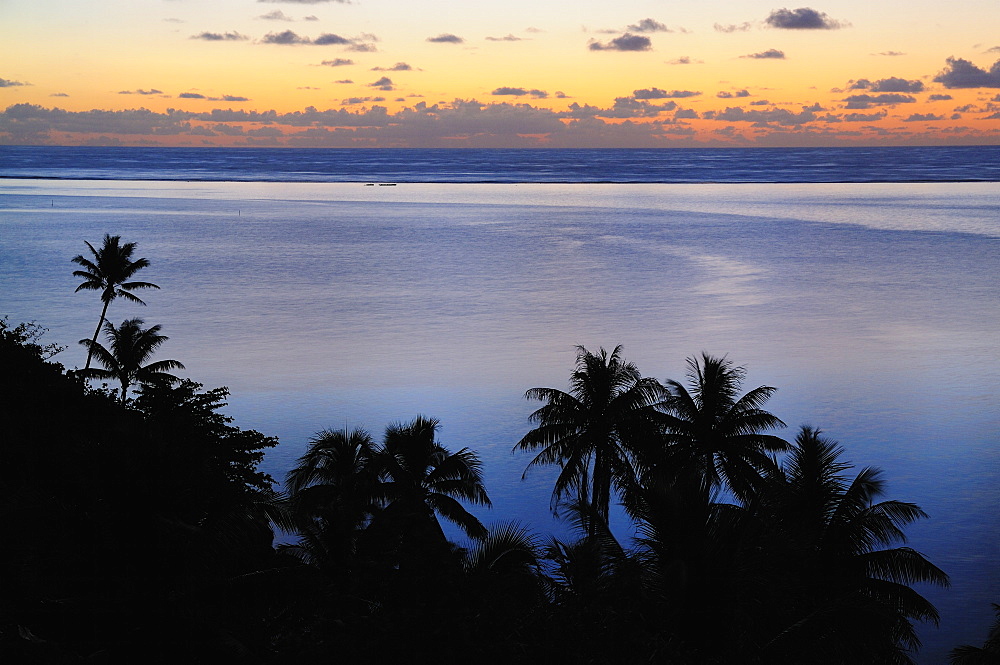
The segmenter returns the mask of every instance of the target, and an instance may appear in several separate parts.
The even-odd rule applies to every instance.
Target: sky
[[[331,147],[689,147],[1000,144],[1000,3],[995,0],[820,0],[805,6],[777,4],[768,0],[574,0],[509,0],[491,3],[445,0],[0,0],[0,144]]]

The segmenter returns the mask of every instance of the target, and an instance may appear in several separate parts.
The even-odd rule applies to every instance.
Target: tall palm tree
[[[96,345],[98,336],[110,304],[117,296],[141,305],[145,302],[130,292],[136,289],[160,288],[156,285],[148,282],[129,281],[137,271],[149,265],[149,261],[143,257],[132,261],[132,256],[137,246],[135,242],[122,244],[120,236],[112,236],[105,234],[100,250],[95,249],[89,242],[84,241],[92,254],[93,260],[78,254],[71,260],[84,268],[72,274],[85,280],[74,290],[96,290],[101,292],[101,299],[104,304],[101,315],[91,342]],[[90,368],[93,353],[88,352],[85,370]]]
[[[85,339],[80,341],[105,369],[88,368],[79,372],[83,378],[120,381],[121,387],[121,402],[126,402],[128,388],[136,383],[145,384],[161,381],[169,383],[178,382],[178,378],[169,374],[169,370],[185,368],[180,362],[175,360],[162,360],[145,364],[160,346],[169,338],[159,334],[161,326],[155,325],[143,330],[144,320],[137,318],[124,321],[117,329],[110,321],[105,324],[105,332],[110,349],[95,341]]]
[[[642,434],[648,433],[653,408],[668,395],[655,379],[641,377],[635,365],[624,360],[620,344],[609,354],[602,347],[596,355],[581,346],[577,347],[576,369],[570,376],[570,393],[551,388],[531,388],[525,394],[526,399],[536,399],[547,403],[528,417],[539,425],[529,432],[515,445],[514,450],[533,451],[541,449],[529,464],[525,472],[533,466],[556,464],[562,467],[553,492],[553,507],[567,494],[575,492],[577,500],[589,504],[593,513],[606,521],[612,488],[621,491],[634,480],[633,452],[639,448]]]
[[[418,415],[409,423],[393,423],[386,428],[383,444],[373,457],[372,463],[375,473],[383,479],[378,488],[385,506],[380,517],[384,526],[392,525],[394,531],[401,528],[405,546],[447,544],[437,518],[442,517],[460,527],[468,536],[478,539],[487,536],[487,531],[480,521],[462,506],[460,499],[478,505],[492,506],[483,483],[482,465],[478,457],[468,447],[452,454],[436,440],[439,420]]]
[[[797,580],[798,597],[787,604],[796,610],[795,621],[771,642],[775,649],[796,652],[805,645],[818,649],[814,662],[911,663],[908,653],[920,647],[911,620],[939,622],[935,607],[908,585],[916,582],[948,586],[947,575],[910,547],[891,547],[905,541],[904,526],[927,516],[916,504],[892,500],[876,501],[885,491],[880,469],[866,467],[850,482],[843,473],[851,466],[838,460],[844,450],[813,428],[803,426],[783,466],[772,470],[757,503],[762,517],[777,528],[776,534],[786,546],[788,578]]]
[[[760,386],[739,397],[746,370],[723,357],[715,357],[703,352],[701,359],[688,357],[688,387],[674,380],[668,380],[665,385],[671,396],[664,404],[659,420],[664,429],[666,445],[662,461],[680,473],[692,473],[700,478],[703,490],[707,495],[724,484],[739,498],[747,496],[761,471],[772,464],[769,454],[787,449],[788,445],[782,438],[763,433],[786,426],[779,418],[761,408],[777,388]]]

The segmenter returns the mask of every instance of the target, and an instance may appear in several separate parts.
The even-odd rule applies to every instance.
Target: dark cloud
[[[376,52],[377,48],[375,44],[369,43],[354,43],[345,50],[355,52]]]
[[[840,119],[845,122],[867,122],[880,120],[886,117],[887,113],[885,109],[871,114],[855,113],[851,113],[840,116]]]
[[[696,62],[702,62],[693,60],[688,56],[683,56],[667,62],[666,64],[675,65],[683,65],[692,64]]]
[[[563,91],[557,91],[553,94],[555,98],[562,99],[569,98],[568,94],[567,96]]]
[[[648,89],[642,89],[633,91],[633,99],[657,99],[686,98],[701,95],[701,91],[693,91],[679,90],[667,91],[655,87]]]
[[[1000,88],[1000,60],[994,63],[988,71],[980,68],[969,61],[959,58],[948,57],[946,61],[947,65],[933,80],[942,84],[948,89],[961,88]]]
[[[767,100],[755,100],[748,103],[752,106],[766,106],[772,104]]]
[[[336,58],[332,60],[323,60],[320,65],[334,67],[354,65],[354,61],[350,59],[342,58]]]
[[[247,102],[251,100],[246,97],[242,96],[228,95],[223,95],[220,101],[237,102]]]
[[[316,38],[312,43],[319,45],[345,45],[352,44],[353,40],[331,33],[323,33]]]
[[[434,43],[448,43],[457,44],[464,43],[464,39],[456,35],[448,33],[443,33],[433,37],[428,37],[426,41]]]
[[[343,80],[338,80],[334,81],[334,83],[339,84],[353,84],[354,82],[353,80],[347,79],[341,79]]]
[[[704,118],[718,121],[737,122],[749,122],[759,124],[776,124],[786,126],[796,126],[815,121],[816,117],[813,111],[805,109],[797,113],[785,109],[775,108],[764,110],[747,110],[740,107],[727,107],[724,111],[718,112],[710,111],[703,114]]]
[[[485,38],[487,41],[502,42],[509,42],[520,41],[524,39],[511,34],[509,34],[503,37],[498,37],[488,36]]]
[[[674,114],[674,120],[685,119],[698,119],[698,114],[696,110],[690,109],[677,109]]]
[[[792,10],[783,8],[773,11],[765,20],[765,24],[777,29],[817,29],[828,30],[846,27],[845,23],[832,19],[825,13],[809,8],[799,8]]]
[[[886,51],[875,54],[871,55],[884,56],[893,57],[906,55],[905,53],[896,51]]]
[[[242,127],[219,123],[214,125],[213,126],[213,130],[219,134],[232,136],[241,135],[245,132]]]
[[[294,19],[284,14],[280,9],[276,9],[266,14],[257,17],[258,19],[265,20],[290,21],[294,21]]]
[[[713,27],[715,31],[724,33],[745,32],[751,30],[753,26],[748,21],[741,24],[723,24],[715,23]]]
[[[52,93],[48,96],[53,97],[69,97],[68,93],[63,93],[59,92],[61,93]]]
[[[291,30],[287,30],[279,33],[269,33],[262,38],[262,43],[268,44],[291,45],[308,44],[312,41],[306,37],[301,37]]]
[[[388,68],[380,67],[373,67],[370,71],[412,71],[414,67],[404,62],[398,62],[393,66]]]
[[[886,79],[881,79],[873,82],[867,79],[860,79],[856,81],[851,81],[848,87],[849,90],[863,89],[874,92],[893,93],[911,93],[922,92],[924,89],[924,84],[918,80],[908,80],[895,77],[891,77]]]
[[[368,87],[374,87],[384,91],[390,91],[394,90],[393,81],[389,78],[383,76],[376,81],[369,84],[368,83]]]
[[[945,119],[944,116],[941,116],[930,113],[926,114],[913,114],[903,120],[905,122],[932,121],[941,120]]]
[[[120,91],[116,94],[125,95],[152,95],[163,94],[163,92],[157,89],[153,89],[145,90],[140,89],[132,91]]]
[[[743,89],[738,91],[733,92],[727,91],[721,91],[717,93],[716,97],[723,99],[739,98],[750,97],[751,95],[748,90]]]
[[[197,35],[191,36],[191,39],[195,39],[207,41],[244,41],[250,38],[237,32],[233,31],[231,32],[220,33],[212,32],[203,32]]]
[[[529,95],[537,99],[547,98],[549,94],[545,91],[536,89],[528,89],[512,87],[498,87],[490,93],[495,96],[522,96]]]
[[[917,102],[915,98],[909,95],[893,93],[886,93],[888,94],[872,95],[865,94],[848,96],[844,100],[847,104],[846,109],[867,109],[874,106],[891,105],[902,103],[912,103]]]
[[[605,43],[593,41],[589,43],[589,50],[637,51],[647,51],[652,49],[651,40],[645,36],[626,33]]]
[[[951,100],[954,98],[950,95],[946,94],[933,94],[928,97],[928,101],[942,101]]]
[[[769,50],[746,55],[739,57],[746,59],[785,59],[786,57],[784,52],[776,49],[767,49]]]
[[[626,27],[626,31],[643,33],[656,32],[673,32],[668,26],[651,18],[645,18],[636,23]]]
[[[178,95],[178,98],[185,99],[207,99],[206,96],[199,93],[185,92]]]

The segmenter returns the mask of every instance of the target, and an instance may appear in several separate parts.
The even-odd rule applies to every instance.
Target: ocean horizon
[[[591,350],[619,345],[645,376],[684,380],[684,358],[706,351],[748,367],[746,390],[764,384],[779,388],[767,407],[790,426],[777,434],[791,439],[800,424],[812,424],[843,445],[855,473],[868,464],[885,469],[889,498],[918,503],[931,517],[908,528],[909,543],[952,576],[952,589],[918,588],[941,610],[942,628],[922,625],[919,664],[943,663],[953,646],[983,642],[999,592],[1000,421],[994,391],[999,384],[1000,147],[839,149],[573,150],[375,150],[2,147],[0,158],[0,315],[49,327],[46,341],[68,346],[55,360],[71,368],[85,362],[77,340],[92,334],[99,310],[94,294],[76,293],[70,258],[108,233],[139,243],[137,253],[152,263],[141,276],[161,286],[142,307],[116,301],[108,313],[112,322],[135,316],[163,325],[163,356],[183,361],[192,380],[233,391],[227,411],[237,424],[281,439],[262,467],[280,480],[316,431],[362,426],[377,436],[387,424],[424,414],[442,419],[441,443],[453,450],[468,446],[482,457],[494,511],[475,511],[487,524],[516,517],[543,534],[567,532],[549,513],[552,470],[523,473],[529,457],[511,453],[536,405],[522,397],[533,386],[566,389],[578,343]]]

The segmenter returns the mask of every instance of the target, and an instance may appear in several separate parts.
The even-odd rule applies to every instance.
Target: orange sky
[[[98,0],[90,2],[7,0],[0,4],[0,129],[0,144],[308,145],[317,146],[663,147],[728,145],[993,144],[1000,140],[1000,2],[967,0],[947,5],[914,0],[907,4],[845,0],[792,8],[754,0],[737,3],[708,0],[680,8],[652,0],[554,2],[518,0],[479,6],[451,0]]]

